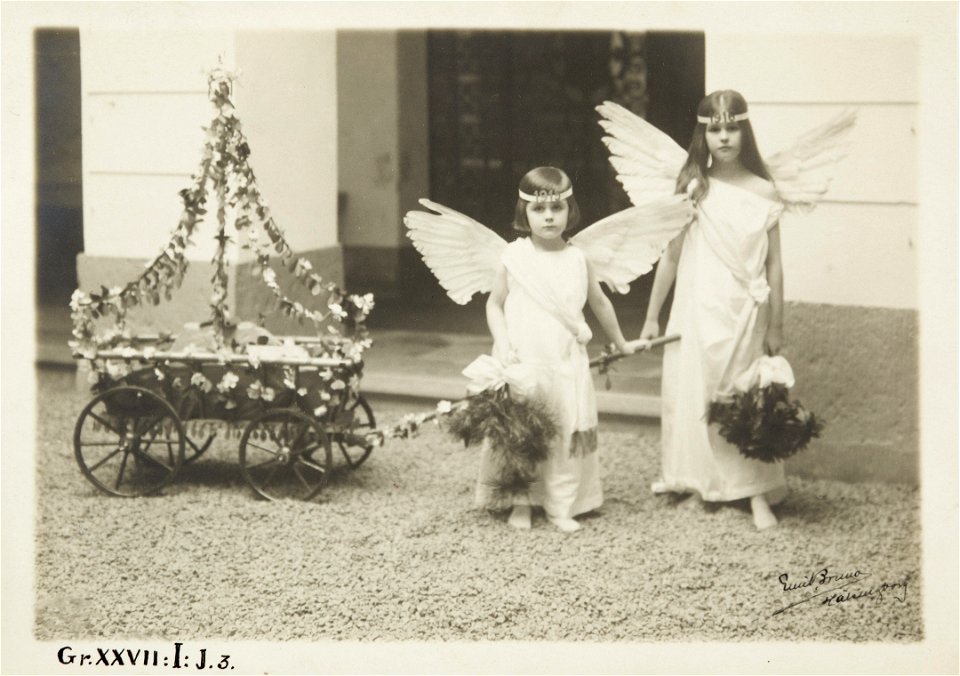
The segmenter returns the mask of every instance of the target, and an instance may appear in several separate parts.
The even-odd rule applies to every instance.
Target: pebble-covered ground
[[[512,531],[504,517],[471,508],[477,453],[451,442],[432,425],[414,440],[389,442],[355,472],[340,471],[316,501],[276,503],[257,499],[238,474],[236,442],[219,443],[159,496],[133,499],[107,498],[85,481],[74,459],[71,438],[77,415],[90,397],[76,388],[72,371],[38,371],[38,434],[35,635],[40,640],[71,638],[189,638],[279,640],[519,640],[586,641],[735,640],[917,641],[922,638],[919,490],[907,486],[790,479],[791,493],[778,509],[781,525],[767,532],[755,532],[745,503],[703,509],[648,491],[658,469],[658,427],[616,423],[600,427],[606,502],[601,511],[584,518],[582,531],[564,535],[537,514],[532,531]],[[827,576],[860,573],[847,588],[852,598],[821,596],[774,614],[813,593],[816,585],[785,591],[778,577],[786,572],[790,585],[826,568]],[[375,400],[373,405],[382,424],[428,406],[407,401]],[[820,593],[850,580],[821,584]]]

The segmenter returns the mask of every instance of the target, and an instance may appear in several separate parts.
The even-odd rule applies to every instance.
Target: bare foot
[[[559,529],[564,532],[571,533],[581,529],[581,524],[572,518],[567,518],[553,517],[547,516],[548,520],[552,523]]]
[[[764,495],[758,495],[751,498],[750,502],[754,523],[757,529],[762,530],[776,526],[778,522],[770,507],[769,503]]]
[[[531,508],[527,505],[515,505],[512,510],[508,520],[509,525],[517,529],[526,530],[531,528]]]

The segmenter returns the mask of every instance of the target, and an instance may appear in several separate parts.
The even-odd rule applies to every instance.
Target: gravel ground
[[[912,487],[789,478],[791,493],[777,510],[782,524],[769,532],[754,531],[746,504],[694,509],[648,490],[658,468],[658,429],[654,426],[602,424],[600,439],[606,501],[601,511],[582,519],[582,531],[566,536],[537,515],[531,532],[515,532],[505,524],[505,517],[470,508],[477,453],[451,442],[432,425],[413,441],[391,441],[355,472],[340,471],[315,502],[272,503],[257,499],[238,474],[236,441],[216,445],[157,498],[121,499],[100,495],[82,476],[73,457],[71,439],[76,417],[89,397],[74,386],[73,372],[40,370],[38,374],[38,445],[35,633],[38,640],[97,638],[327,640],[551,640],[558,641],[743,640],[914,641],[922,639],[919,491]],[[799,581],[826,567],[831,575],[861,570],[849,591],[876,593],[824,606],[820,597],[775,615],[775,611],[806,596],[813,588],[784,591],[777,576]],[[376,399],[373,406],[382,425],[426,404]],[[907,586],[881,592],[882,586],[907,580]]]

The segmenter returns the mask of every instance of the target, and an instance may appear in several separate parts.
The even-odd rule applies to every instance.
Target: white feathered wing
[[[608,134],[602,138],[610,153],[610,161],[617,173],[617,177],[633,204],[637,205],[655,198],[671,195],[675,192],[676,181],[688,153],[665,133],[625,108],[607,100],[596,108],[602,117],[600,124]]]
[[[662,255],[668,245],[695,216],[693,205],[685,196],[672,194],[665,197],[657,197],[614,214],[595,223],[571,238],[571,243],[581,248],[588,259],[597,278],[611,289],[619,293],[627,293],[633,280],[650,271],[653,265]]]
[[[486,226],[462,213],[426,199],[419,199],[419,203],[436,213],[414,210],[407,212],[404,218],[408,236],[451,299],[462,305],[467,303],[475,293],[490,292],[506,241]]]
[[[834,118],[800,136],[792,146],[769,157],[766,162],[775,184],[777,191],[787,210],[802,213],[810,212],[822,199],[828,190],[834,176],[837,164],[848,152],[850,135],[856,119],[856,111],[846,110]]]

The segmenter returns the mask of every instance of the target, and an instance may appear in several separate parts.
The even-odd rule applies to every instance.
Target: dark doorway
[[[519,180],[528,170],[540,165],[555,165],[565,170],[572,179],[585,226],[630,205],[629,200],[613,175],[594,106],[610,98],[666,131],[685,148],[694,125],[696,106],[704,94],[704,34],[654,31],[639,33],[520,31],[429,31],[428,36],[430,155],[430,198],[472,216],[509,240],[514,238],[511,223]],[[433,305],[437,312],[421,311],[436,318],[449,317],[442,330],[486,331],[482,303],[474,301],[466,308],[447,308],[453,305],[414,251],[407,250],[403,260],[402,281],[406,298],[414,298],[420,306]],[[626,329],[632,317],[641,323],[653,277],[650,273],[636,282],[628,295],[613,298]]]
[[[34,33],[36,118],[36,223],[36,269],[37,302],[42,305],[65,305],[77,284],[76,257],[83,249],[83,212],[82,189],[80,59],[78,29],[39,29]]]

